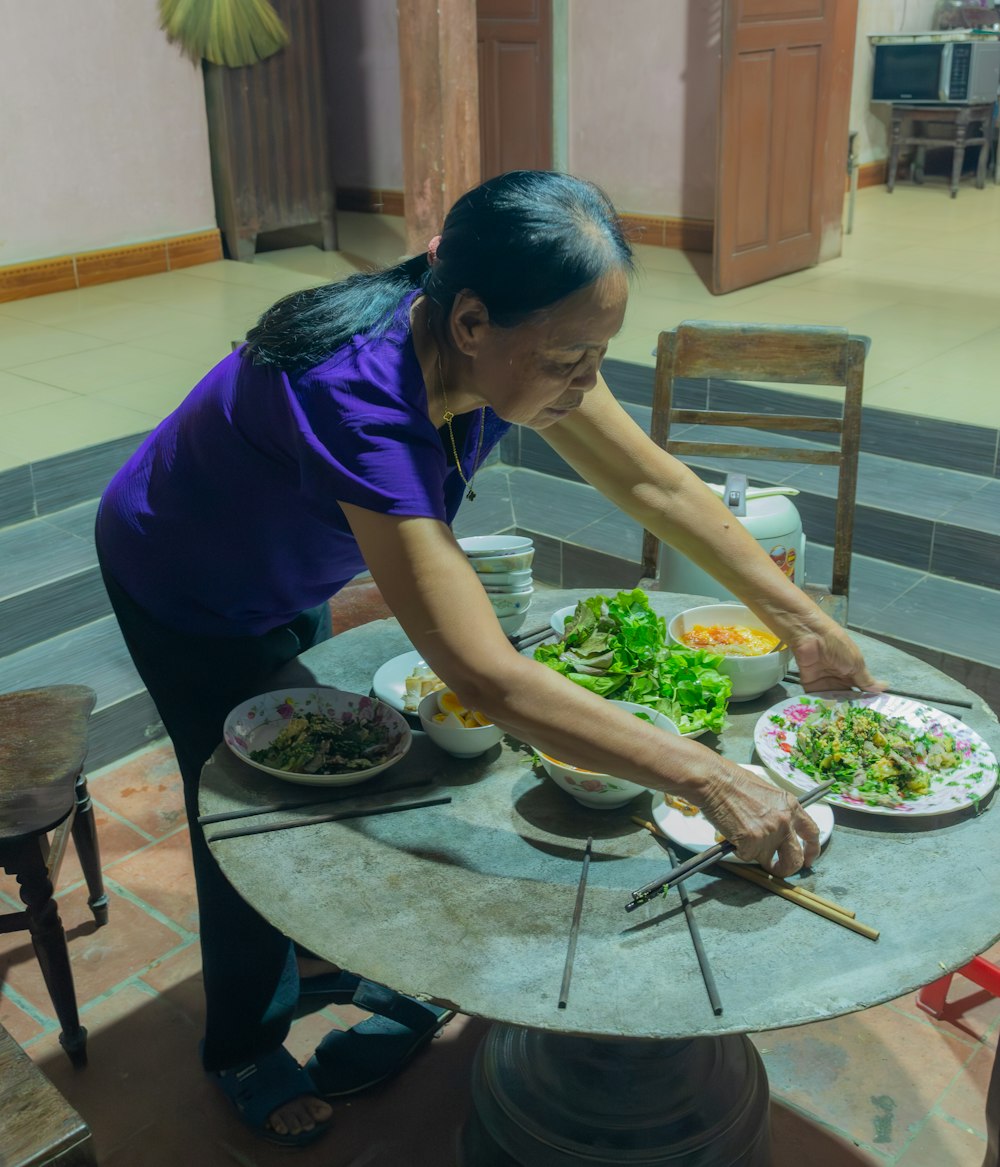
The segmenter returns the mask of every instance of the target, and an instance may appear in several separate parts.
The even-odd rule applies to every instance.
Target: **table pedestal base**
[[[576,1037],[498,1024],[491,1029],[477,1053],[473,1074],[473,1111],[462,1132],[461,1161],[463,1167],[616,1167],[764,1167],[769,1164],[768,1087],[763,1063],[750,1041],[743,1035],[665,1041]]]

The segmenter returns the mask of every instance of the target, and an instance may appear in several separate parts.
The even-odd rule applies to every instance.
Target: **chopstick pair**
[[[960,698],[927,695],[913,692],[888,688],[880,692],[889,695],[893,695],[923,702],[932,705],[938,705],[943,704],[961,708],[974,709],[973,703]],[[801,685],[801,675],[795,670],[788,670],[784,679]],[[863,696],[864,692],[859,690],[856,695]]]
[[[198,824],[203,826],[221,822],[257,816],[270,813],[326,806],[353,798],[369,799],[398,791],[431,785],[433,781],[433,777],[426,777],[417,781],[396,785],[386,789],[365,791],[357,794],[352,787],[342,787],[336,796],[331,795],[325,798],[302,801],[286,801],[200,815],[197,820]]]
[[[519,650],[534,646],[555,635],[550,625],[533,629],[519,635],[515,635],[508,638],[513,647]]]
[[[370,817],[447,804],[452,801],[451,795],[403,804],[394,804],[382,807],[369,807],[271,823],[240,827],[218,832],[206,838],[209,843],[229,839],[330,822],[340,821],[364,817]]]
[[[708,868],[735,850],[735,846],[729,841],[724,841],[708,848],[678,866],[665,876],[633,891],[631,900],[625,905],[625,911],[631,911],[647,902],[662,889],[671,887],[692,875]],[[799,797],[798,802],[802,807],[806,807],[819,800],[830,790],[835,781],[831,779]]]
[[[881,934],[878,930],[856,920],[854,912],[824,898],[805,888],[792,885],[781,879],[756,868],[723,863],[723,869],[838,924],[876,942]]]
[[[585,849],[581,872],[579,879],[563,975],[557,1007],[563,1010],[567,1006],[570,983],[572,974],[585,891],[592,853],[593,837],[588,837]]]
[[[687,891],[682,882],[678,886],[678,892],[685,916],[692,942],[712,1009],[717,1017],[724,1012],[713,973],[710,967]],[[673,870],[679,866],[676,856],[670,843],[653,823],[632,815],[632,821],[648,830],[667,853]]]

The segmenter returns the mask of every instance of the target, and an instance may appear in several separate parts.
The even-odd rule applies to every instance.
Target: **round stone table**
[[[604,1165],[761,1167],[768,1162],[766,1076],[746,1034],[833,1017],[900,996],[964,964],[1000,935],[1000,814],[963,812],[941,819],[906,820],[835,810],[836,828],[806,884],[882,932],[876,943],[719,870],[690,878],[688,888],[725,1011],[714,1016],[676,894],[625,913],[630,893],[669,870],[664,851],[630,816],[651,817],[649,794],[613,811],[586,809],[532,768],[532,750],[511,738],[475,760],[452,759],[418,732],[405,760],[364,785],[334,791],[295,787],[246,766],[221,745],[204,768],[200,810],[207,813],[298,798],[335,798],[344,809],[450,794],[452,803],[399,814],[348,820],[215,842],[212,851],[238,891],[283,932],[321,956],[392,988],[495,1021],[476,1058],[473,1114],[466,1126],[462,1161],[467,1167]],[[315,683],[366,693],[378,666],[411,647],[395,620],[359,626],[309,651],[276,677],[273,689]],[[973,727],[1000,753],[998,720],[979,697],[931,666],[880,642],[858,636],[873,672],[897,689],[926,695]],[[756,701],[731,705],[726,732],[700,740],[738,763],[754,761],[753,728],[761,713],[798,689],[782,683]],[[586,837],[594,842],[567,1007],[557,1003]],[[535,594],[528,624],[543,625],[553,611],[591,592],[546,591]],[[704,598],[650,593],[653,608],[668,617]],[[392,793],[393,787],[423,780],[431,785]],[[971,710],[943,703],[948,698],[973,702]]]

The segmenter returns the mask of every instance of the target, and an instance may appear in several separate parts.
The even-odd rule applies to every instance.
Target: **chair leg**
[[[94,814],[85,776],[81,774],[75,783],[76,799],[76,812],[72,827],[72,835],[89,891],[88,903],[99,928],[108,922],[108,899],[104,888]]]
[[[66,938],[53,895],[53,888],[37,837],[23,840],[9,869],[16,876],[36,956],[62,1030],[59,1040],[74,1066],[80,1069],[87,1064],[86,1044],[87,1032],[80,1024]]]

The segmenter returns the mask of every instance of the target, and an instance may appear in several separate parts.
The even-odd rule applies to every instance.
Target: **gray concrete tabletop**
[[[465,1013],[518,1025],[578,1034],[667,1038],[766,1030],[840,1015],[904,994],[964,964],[1000,935],[1000,812],[989,807],[929,820],[893,819],[835,808],[834,832],[807,882],[816,892],[849,907],[882,934],[875,942],[718,869],[688,879],[688,888],[725,1011],[714,1017],[676,892],[626,913],[631,891],[665,874],[669,864],[658,843],[630,817],[652,818],[650,793],[617,810],[586,809],[533,767],[531,748],[509,738],[479,758],[460,760],[443,753],[418,730],[406,759],[360,786],[333,791],[296,786],[249,767],[222,744],[204,768],[201,813],[296,799],[336,798],[343,809],[449,794],[451,804],[390,815],[327,823],[215,842],[212,849],[230,881],[267,919],[317,954],[406,993],[452,1005]],[[274,688],[316,683],[365,694],[379,665],[412,648],[396,620],[384,620],[352,629],[307,652],[276,678]],[[972,703],[973,709],[942,707],[968,723],[1000,754],[998,720],[980,698],[946,675],[897,649],[858,635],[872,670],[896,689]],[[799,688],[783,682],[755,701],[731,705],[725,732],[701,741],[739,763],[754,762],[753,729],[761,714]],[[568,1004],[557,1007],[584,847],[589,835],[594,841]],[[527,620],[532,627],[593,590],[537,592]],[[650,603],[667,617],[705,598],[653,593]],[[289,817],[282,812],[251,820],[260,823]],[[423,781],[431,785],[392,792],[398,786]]]

